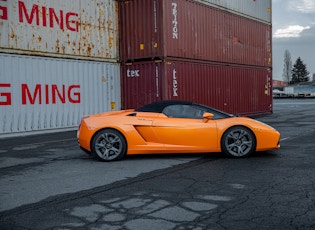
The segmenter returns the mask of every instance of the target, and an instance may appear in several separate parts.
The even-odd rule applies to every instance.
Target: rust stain
[[[81,52],[80,48],[81,46],[79,41],[77,44],[77,53],[79,56]]]
[[[111,36],[109,39],[109,47],[112,48],[114,43],[114,40]]]
[[[23,50],[28,50],[36,52],[42,52],[43,55],[53,56],[55,55],[59,57],[61,54],[80,55],[92,58],[111,58],[117,54],[118,38],[118,14],[118,4],[116,1],[92,0],[87,2],[84,8],[80,5],[71,6],[73,12],[77,12],[76,22],[78,23],[78,29],[77,33],[71,32],[65,29],[67,25],[65,19],[65,15],[59,15],[56,9],[56,14],[53,19],[54,27],[50,29],[49,18],[50,18],[49,11],[50,4],[45,1],[38,5],[38,10],[31,12],[33,9],[30,8],[27,16],[34,18],[29,18],[33,23],[25,23],[25,28],[17,26],[15,22],[8,25],[8,29],[9,33],[5,34],[5,31],[1,31],[1,26],[7,26],[6,22],[0,20],[0,36],[7,36],[9,46],[15,49],[19,47]],[[63,23],[64,27],[61,31],[59,23]],[[39,25],[36,24],[36,17],[39,17]],[[18,14],[18,8],[14,7],[16,12]],[[44,25],[44,19],[46,19],[46,24]],[[49,33],[54,33],[53,37]],[[39,0],[35,2],[40,2]]]
[[[35,34],[32,34],[32,39],[31,39],[33,44],[35,44],[36,43],[36,39]]]
[[[55,45],[56,51],[58,54],[60,51],[59,43],[59,39],[57,37],[56,43],[56,47]]]
[[[69,33],[65,36],[67,36],[67,43],[69,47],[71,43],[70,38],[70,34]]]
[[[92,48],[88,47],[87,54],[87,56],[91,56],[91,49]]]
[[[87,50],[87,56],[91,56],[91,50],[92,50],[90,46],[91,45],[88,45]]]
[[[15,38],[15,35],[13,30],[12,29],[10,36],[11,39]]]

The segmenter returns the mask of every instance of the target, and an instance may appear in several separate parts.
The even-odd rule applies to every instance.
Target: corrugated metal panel
[[[269,25],[198,3],[185,0],[138,0],[136,1],[125,1],[120,3],[120,14],[121,18],[120,22],[121,34],[121,47],[120,45],[121,59],[124,61],[151,58],[163,58],[170,57],[217,61],[221,62],[271,67],[271,25]]]
[[[138,1],[121,1],[119,11],[120,27],[120,37],[122,38],[120,41],[120,54],[121,60],[128,60],[164,56],[163,25],[162,5],[157,3],[157,1],[149,0],[146,1],[142,0]]]
[[[108,61],[116,61],[119,55],[118,46],[118,3],[114,0],[73,0],[69,1],[59,0],[30,0],[26,1],[10,0],[2,0],[0,3],[0,51],[5,52],[47,56],[76,58],[87,59],[108,59]]]
[[[78,126],[82,116],[95,113],[120,109],[121,105],[120,88],[120,67],[118,63],[84,61],[65,59],[41,58],[33,56],[29,56],[5,54],[0,54],[0,130],[0,134],[18,132],[23,132],[37,130],[53,129]]]
[[[163,65],[159,62],[153,62],[141,63],[133,63],[132,65],[126,64],[121,66],[122,94],[122,98],[125,98],[122,102],[122,107],[126,109],[131,108],[135,108],[139,106],[139,105],[143,105],[151,101],[156,101],[162,99],[161,84],[161,76],[163,76]]]
[[[167,64],[167,92],[166,99],[172,99],[191,100],[206,104],[230,113],[245,114],[260,114],[272,112],[271,71],[266,68],[257,68],[242,66],[236,66],[220,65],[208,63],[194,63],[183,61],[169,61]],[[174,70],[176,73],[176,93],[174,93],[175,89],[174,82]]]
[[[193,0],[210,6],[218,7],[227,11],[229,11],[236,14],[239,14],[246,17],[266,23],[271,24],[272,19],[271,12],[271,0]]]
[[[122,104],[126,107],[137,107],[146,103],[162,99],[189,100],[208,105],[230,113],[234,113],[246,115],[255,114],[267,114],[272,112],[272,91],[271,87],[272,78],[270,69],[258,67],[217,64],[206,62],[192,62],[188,60],[168,59],[167,61],[161,62],[147,61],[149,62],[137,62],[123,67],[122,76],[122,80],[124,92],[122,99]],[[148,78],[155,78],[155,68],[159,70],[158,77],[161,82],[161,87],[160,89],[162,96],[156,97],[149,96],[153,86],[145,83]],[[137,78],[128,78],[126,74],[126,68],[135,69],[142,71]]]

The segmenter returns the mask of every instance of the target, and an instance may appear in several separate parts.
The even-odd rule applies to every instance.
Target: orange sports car
[[[158,101],[143,106],[137,109],[108,112],[83,117],[77,133],[78,143],[82,149],[103,161],[108,161],[119,160],[127,154],[156,154],[179,153],[192,153],[223,152],[227,155],[233,157],[246,157],[250,155],[255,151],[264,151],[279,148],[280,133],[268,125],[250,118],[234,116],[209,107],[191,102],[181,101]]]

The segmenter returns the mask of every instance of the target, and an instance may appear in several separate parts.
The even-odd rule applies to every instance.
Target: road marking
[[[288,137],[280,139],[280,141],[283,141],[289,139],[291,137]]]

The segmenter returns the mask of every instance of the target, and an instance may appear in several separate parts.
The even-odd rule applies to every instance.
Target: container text
[[[37,104],[52,104],[63,103],[61,104],[69,103],[73,104],[80,103],[81,101],[80,85],[72,85],[68,86],[64,85],[59,86],[55,84],[50,85],[46,84],[36,84],[34,88],[32,88],[27,84],[21,84],[21,105],[25,105],[30,104],[32,105]],[[0,106],[8,106],[12,105],[12,92],[9,91],[12,87],[10,83],[0,84]]]

